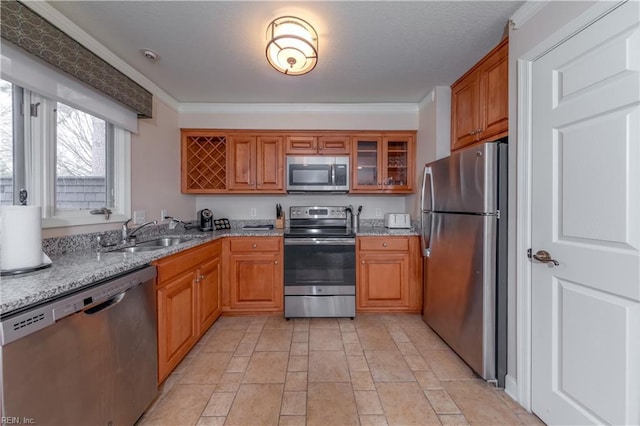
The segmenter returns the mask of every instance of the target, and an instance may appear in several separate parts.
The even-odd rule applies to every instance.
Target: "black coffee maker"
[[[198,212],[199,222],[199,227],[200,231],[213,231],[213,214],[211,210],[207,209],[203,209]]]

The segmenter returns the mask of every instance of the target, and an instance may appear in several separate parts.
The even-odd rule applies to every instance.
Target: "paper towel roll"
[[[0,229],[0,269],[4,271],[16,269],[37,267],[43,263],[41,220],[41,206],[2,206],[0,209],[1,216]]]

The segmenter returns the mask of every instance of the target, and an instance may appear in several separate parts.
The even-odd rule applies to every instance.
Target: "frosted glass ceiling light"
[[[267,37],[266,56],[271,66],[280,72],[287,75],[302,75],[308,73],[316,66],[317,62],[318,36],[314,28],[307,22],[299,18],[291,16],[283,16],[273,20],[267,27]]]

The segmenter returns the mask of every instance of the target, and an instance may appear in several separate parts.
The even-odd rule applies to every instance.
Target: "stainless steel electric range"
[[[284,237],[284,314],[287,319],[295,317],[355,317],[355,234],[349,226],[349,208],[342,206],[290,206],[290,226]]]

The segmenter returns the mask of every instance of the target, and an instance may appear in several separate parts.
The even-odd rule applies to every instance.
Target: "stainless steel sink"
[[[115,252],[125,252],[134,253],[139,252],[152,251],[157,250],[163,248],[163,246],[132,246],[130,247],[126,247],[113,250]]]
[[[171,237],[163,237],[165,238],[160,238],[144,242],[137,243],[135,247],[146,248],[159,248],[172,246],[180,244],[191,240],[191,238]]]

